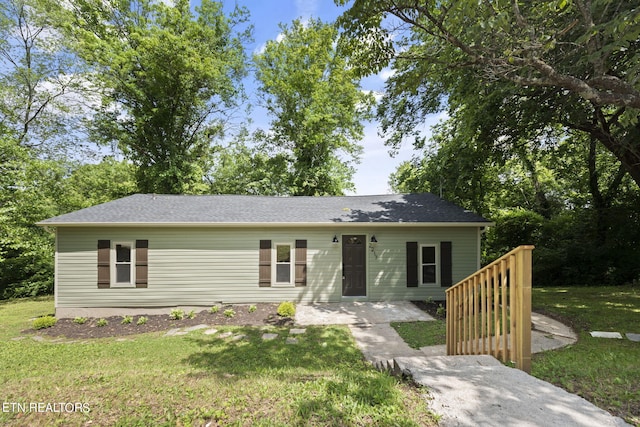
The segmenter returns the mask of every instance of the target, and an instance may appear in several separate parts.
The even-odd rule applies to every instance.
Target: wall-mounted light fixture
[[[334,235],[333,240],[332,238],[332,242],[335,246],[336,245],[340,242],[339,241],[337,237],[337,235]]]
[[[375,252],[378,242],[375,236],[376,235],[372,235],[370,239],[369,247],[371,252],[373,253],[377,260],[378,257],[378,254]]]

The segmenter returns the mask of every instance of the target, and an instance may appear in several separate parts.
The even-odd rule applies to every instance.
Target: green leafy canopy
[[[179,193],[197,193],[207,190],[202,178],[209,166],[212,141],[222,135],[226,122],[238,104],[242,94],[241,78],[245,76],[245,57],[242,43],[249,37],[250,28],[238,34],[234,29],[245,22],[246,12],[239,8],[229,16],[224,15],[221,2],[205,0],[192,12],[188,0],[180,0],[170,3],[145,0],[108,1],[96,0],[73,0],[75,19],[69,29],[75,38],[80,55],[96,69],[95,75],[103,89],[103,107],[93,121],[92,134],[96,140],[106,144],[116,144],[138,167],[137,175],[139,189],[144,192]]]
[[[259,133],[269,149],[278,151],[289,159],[289,188],[293,195],[336,195],[354,187],[350,179],[354,172],[351,164],[357,160],[362,149],[357,143],[363,136],[363,121],[369,117],[373,101],[372,96],[362,91],[359,86],[359,78],[355,70],[348,66],[348,58],[338,49],[339,35],[336,27],[313,19],[307,22],[295,20],[291,26],[281,25],[281,38],[267,43],[263,51],[254,55],[261,95],[265,107],[272,118],[270,131]]]
[[[447,104],[454,109],[464,105],[482,113],[483,97],[496,96],[507,100],[505,109],[515,115],[533,114],[538,128],[559,125],[590,134],[614,154],[636,183],[640,185],[640,91],[638,47],[640,43],[640,14],[634,2],[596,0],[588,2],[580,0],[514,2],[510,1],[479,2],[474,0],[416,2],[405,0],[356,0],[339,20],[349,40],[347,47],[360,59],[356,64],[362,74],[374,73],[389,65],[397,72],[387,83],[386,94],[378,111],[383,131],[395,147],[406,137],[418,137],[415,130],[426,114],[443,109]],[[346,0],[337,0],[337,4],[346,5]]]

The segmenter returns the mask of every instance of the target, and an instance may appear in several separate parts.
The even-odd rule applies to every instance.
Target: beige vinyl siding
[[[249,303],[254,302],[278,302],[286,300],[304,301],[339,301],[341,297],[341,273],[340,248],[332,245],[331,240],[334,234],[319,229],[283,230],[223,228],[183,228],[86,228],[59,228],[58,233],[58,259],[57,263],[58,307],[144,307],[186,305],[208,305],[219,302]],[[148,262],[148,288],[139,289],[129,288],[97,289],[97,242],[100,238],[115,241],[133,241],[141,238],[149,241]],[[258,265],[259,243],[261,239],[294,244],[296,239],[308,240],[307,259],[307,286],[258,288]]]
[[[161,307],[183,305],[207,306],[218,302],[241,303],[295,301],[342,302],[342,234],[366,234],[368,241],[374,233],[379,242],[374,252],[367,251],[367,300],[424,299],[429,296],[437,299],[444,297],[444,289],[438,286],[406,288],[406,265],[405,242],[418,241],[420,245],[445,241],[453,241],[453,283],[476,271],[478,239],[477,228],[374,228],[329,226],[325,229],[317,227],[295,228],[182,227],[146,228],[100,228],[60,227],[57,231],[56,281],[56,306],[63,308],[92,307]],[[148,240],[148,288],[97,288],[97,241],[101,239],[113,241]],[[258,287],[259,240],[271,240],[274,244],[290,242],[293,246],[297,238],[307,240],[307,287]],[[338,235],[341,244],[332,244],[333,235]]]
[[[371,229],[379,243],[373,252],[369,250],[368,263],[369,276],[368,287],[368,296],[370,301],[399,300],[423,300],[430,297],[436,300],[444,300],[446,287],[440,287],[439,242],[448,241],[452,242],[452,275],[454,284],[476,271],[478,266],[478,242],[479,234],[477,228],[449,227],[432,228],[422,227],[423,228],[390,230],[386,229]],[[437,269],[438,283],[434,285],[422,285],[411,287],[406,287],[406,245],[408,241],[417,242],[419,250],[421,245],[436,245],[438,265]]]

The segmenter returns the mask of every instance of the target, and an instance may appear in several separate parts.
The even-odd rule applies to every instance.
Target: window
[[[132,267],[135,266],[134,257],[134,252],[132,243],[114,243],[113,248],[113,255],[112,260],[114,260],[113,267],[114,271],[113,278],[113,286],[126,286],[135,284],[134,274],[135,268]]]
[[[437,281],[437,274],[436,245],[421,245],[421,255],[420,259],[421,263],[421,284],[435,284]]]
[[[258,287],[285,286],[290,286],[303,287],[307,285],[307,240],[295,240],[295,245],[291,243],[278,243],[274,245],[271,240],[259,240]]]
[[[276,244],[275,249],[275,283],[284,284],[290,284],[292,275],[292,267],[291,244]]]
[[[421,245],[415,242],[406,242],[406,287],[417,287],[420,285],[439,285],[443,287],[450,287],[453,283],[453,254],[451,241],[443,241],[438,244],[425,244]]]
[[[109,240],[98,240],[97,253],[97,286],[101,289],[107,289],[111,287],[126,287],[147,288],[148,284],[148,250],[149,244],[148,240],[135,240],[135,245],[131,242],[112,242]]]

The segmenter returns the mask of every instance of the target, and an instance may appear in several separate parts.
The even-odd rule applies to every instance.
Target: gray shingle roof
[[[429,193],[415,194],[364,196],[317,197],[282,197],[227,195],[159,195],[137,194],[42,221],[38,225],[49,226],[79,225],[156,224],[193,224],[302,223],[334,224],[341,223],[490,223],[486,219]]]

